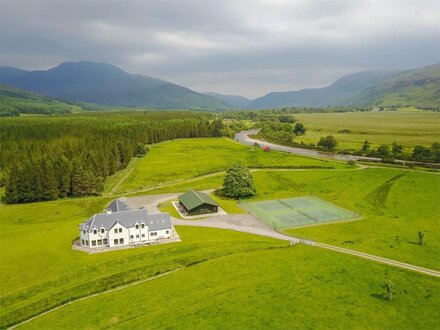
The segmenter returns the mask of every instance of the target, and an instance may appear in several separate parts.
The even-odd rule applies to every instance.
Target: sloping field
[[[73,323],[76,329],[164,329],[360,329],[436,329],[439,321],[440,303],[438,296],[439,283],[437,279],[390,267],[353,257],[302,245],[292,247],[276,248],[270,250],[238,253],[202,262],[162,277],[128,288],[75,303],[43,316],[23,326],[22,329],[43,329],[56,324],[59,329],[69,329]],[[389,302],[384,299],[385,291],[383,284],[386,278],[396,283],[393,300]]]
[[[138,159],[123,172],[117,174],[118,178],[109,178],[110,184],[106,185],[115,193],[120,193],[149,188],[167,182],[176,182],[198,176],[226,170],[231,165],[236,162],[241,162],[249,166],[264,167],[278,166],[283,167],[326,167],[343,168],[348,167],[344,163],[308,158],[280,152],[264,152],[259,148],[250,148],[225,138],[199,138],[197,139],[180,139],[161,143],[153,145],[150,151],[145,157]],[[119,179],[121,182],[111,182]]]

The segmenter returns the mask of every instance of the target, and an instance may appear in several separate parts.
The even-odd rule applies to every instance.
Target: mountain
[[[237,95],[226,95],[218,93],[212,92],[206,92],[205,95],[208,95],[216,98],[230,105],[231,107],[236,108],[246,108],[249,104],[251,101],[250,99]]]
[[[44,96],[28,92],[19,88],[3,84],[0,84],[0,116],[17,116],[21,114],[54,114],[78,112],[85,111],[79,105],[69,104]]]
[[[230,108],[227,104],[216,98],[198,93],[187,88],[162,80],[141,75],[132,75],[110,64],[82,61],[78,62],[66,62],[49,70],[33,71],[28,71],[7,67],[0,67],[0,82],[22,88],[26,90],[59,99],[77,102],[87,102],[114,106],[160,108],[197,108],[218,109]]]
[[[439,108],[440,63],[422,68],[402,71],[368,71],[351,74],[341,78],[329,86],[322,88],[304,89],[299,91],[279,92],[270,93],[251,102],[247,108],[273,108],[291,106],[320,107],[331,106],[369,106],[373,105],[382,106],[418,106],[430,108]]]

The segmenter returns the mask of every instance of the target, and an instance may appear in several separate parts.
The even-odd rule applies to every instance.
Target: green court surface
[[[272,200],[253,202],[242,202],[241,205],[243,208],[266,224],[277,229],[293,228],[294,227],[312,225],[359,218],[358,214],[339,207],[316,197],[308,196],[295,198]]]

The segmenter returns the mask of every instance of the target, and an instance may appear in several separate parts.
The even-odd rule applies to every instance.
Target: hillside
[[[65,62],[52,69],[40,71],[26,71],[14,68],[0,67],[0,82],[22,88],[29,91],[64,100],[76,102],[86,102],[125,107],[166,108],[195,108],[220,109],[229,108],[227,104],[215,98],[195,92],[187,88],[162,80],[140,75],[132,75],[110,64],[79,61],[81,62]]]
[[[3,84],[0,84],[0,116],[17,116],[21,114],[54,114],[79,112],[84,110],[80,106],[66,103],[44,96],[28,92],[19,88]]]
[[[216,98],[230,105],[231,107],[236,108],[246,108],[249,104],[251,101],[250,99],[237,95],[226,95],[218,93],[212,92],[208,92],[203,94],[208,95]]]
[[[329,106],[365,106],[369,105],[386,106],[416,106],[428,108],[439,108],[440,63],[422,68],[404,71],[370,71],[355,73],[341,78],[329,86],[322,88],[304,89],[299,91],[275,92],[256,99],[249,104],[248,108],[274,108],[288,106],[322,107]]]

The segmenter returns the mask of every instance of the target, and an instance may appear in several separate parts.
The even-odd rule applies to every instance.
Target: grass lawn
[[[298,246],[240,253],[209,260],[154,280],[115,292],[78,302],[48,314],[27,324],[22,328],[33,329],[45,328],[49,323],[63,329],[75,324],[76,329],[108,328],[127,329],[157,328],[180,329],[307,329],[437,329],[440,321],[439,280],[433,278],[390,267],[354,257],[306,246]],[[395,284],[393,300],[389,302],[384,299],[385,290],[383,286],[385,279],[391,279]]]
[[[110,182],[106,184],[107,192],[121,193],[150,188],[166,182],[173,182],[198,176],[225,170],[234,163],[239,161],[251,166],[333,166],[337,168],[345,168],[346,164],[339,162],[334,162],[292,155],[287,153],[275,152],[266,153],[259,149],[250,148],[226,138],[202,138],[198,139],[180,139],[152,145],[148,155],[140,159],[136,159],[134,166],[128,165],[128,176],[118,172],[117,178],[109,178]]]
[[[372,145],[376,147],[381,144],[386,144],[390,145],[394,142],[404,145],[406,152],[412,152],[413,147],[418,144],[428,146],[440,140],[440,113],[429,111],[390,111],[386,112],[370,112],[336,113],[296,114],[295,116],[299,121],[305,125],[308,130],[305,136],[296,138],[296,142],[317,143],[322,136],[333,135],[339,143],[338,149],[350,148],[360,149],[364,141],[368,140]],[[337,133],[343,130],[348,130],[352,132],[348,134]]]
[[[78,235],[78,224],[103,209],[110,200],[103,198],[85,198],[36,203],[21,205],[3,205],[0,209],[0,258],[1,262],[0,279],[0,326],[2,327],[43,311],[64,301],[98,292],[116,286],[142,279],[187,265],[210,259],[241,252],[285,246],[285,242],[263,237],[217,229],[185,227],[176,228],[183,242],[133,249],[123,250],[91,255],[71,249],[71,243]]]
[[[182,219],[182,218],[173,205],[172,202],[176,201],[175,200],[172,200],[159,204],[159,208],[161,212],[166,212],[170,213],[171,216],[175,218]]]

